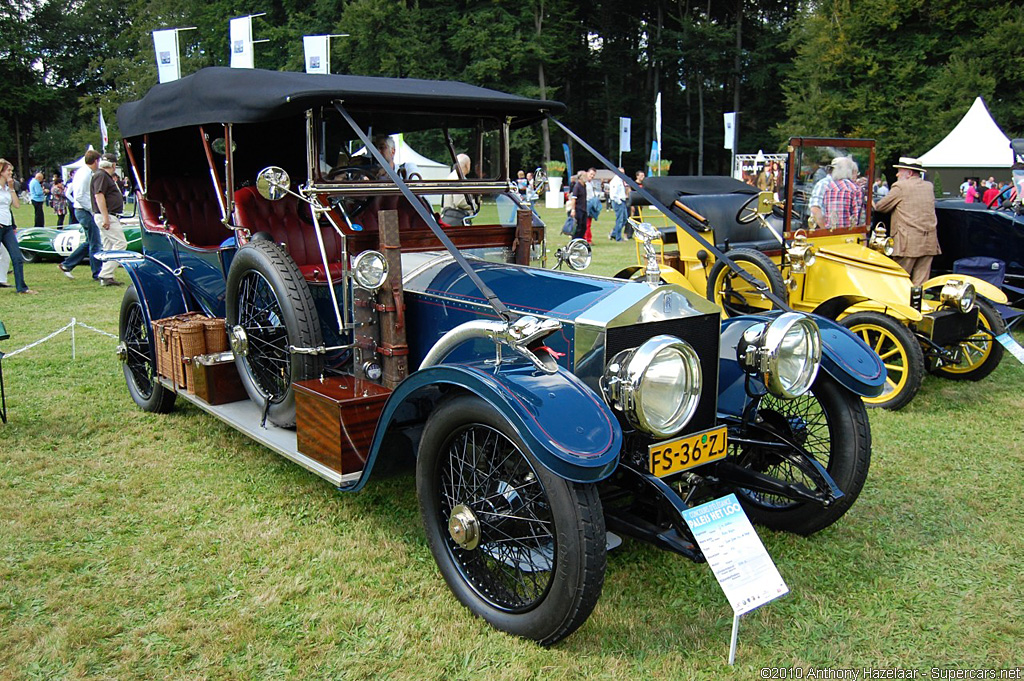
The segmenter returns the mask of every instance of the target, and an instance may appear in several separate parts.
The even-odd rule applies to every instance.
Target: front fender
[[[849,390],[859,395],[872,397],[880,394],[884,386],[887,374],[881,359],[857,336],[835,321],[816,315],[810,315],[818,325],[822,343],[822,358],[820,368]],[[750,398],[746,390],[747,376],[738,361],[737,350],[743,332],[751,325],[764,322],[766,317],[778,317],[782,311],[775,311],[766,314],[737,316],[723,321],[720,346],[718,413],[740,417]],[[763,382],[752,376],[750,380],[757,391],[763,390]]]
[[[167,266],[150,257],[126,252],[123,258],[113,257],[120,263],[127,273],[138,293],[148,322],[154,319],[161,319],[190,311],[189,296],[179,280]]]
[[[943,274],[928,280],[923,284],[922,289],[926,290],[944,285],[948,280],[966,281],[974,285],[976,292],[980,295],[996,303],[1004,304],[1008,304],[1008,299],[1004,292],[999,288],[981,279],[969,275],[951,274]]]
[[[907,303],[900,303],[892,300],[884,301],[857,294],[846,294],[832,297],[818,305],[812,312],[815,317],[825,317],[833,320],[845,315],[848,309],[856,306],[857,311],[877,311],[906,322],[919,322],[923,317],[922,313]]]
[[[342,488],[346,491],[359,491],[368,479],[386,433],[401,406],[429,386],[448,386],[473,393],[490,404],[515,428],[531,452],[544,467],[561,477],[574,482],[591,483],[604,479],[616,468],[622,441],[621,428],[610,408],[588,387],[572,374],[561,367],[554,375],[537,372],[532,366],[506,365],[497,370],[481,363],[468,364],[439,364],[413,373],[393,391],[380,417],[363,474],[353,486]]]

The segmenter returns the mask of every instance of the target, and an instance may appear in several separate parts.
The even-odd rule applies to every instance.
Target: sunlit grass
[[[0,426],[0,678],[536,678],[757,678],[760,666],[917,666],[1009,667],[1024,663],[1023,542],[1020,529],[1024,368],[1009,356],[990,378],[980,383],[956,383],[929,377],[913,402],[900,413],[871,411],[874,454],[868,483],[857,503],[837,525],[809,539],[759,531],[793,593],[742,620],[737,668],[726,667],[731,612],[708,567],[630,541],[610,556],[605,591],[594,614],[577,634],[550,650],[496,632],[459,606],[444,584],[424,541],[410,472],[374,481],[361,494],[344,494],[187,404],[164,416],[143,414],[128,398],[111,339],[79,328],[74,361],[69,333],[3,362],[10,422]],[[100,288],[85,274],[68,282],[53,264],[26,265],[27,280],[42,293],[31,298],[0,289],[0,317],[12,335],[0,348],[9,353],[66,324],[73,317],[114,334],[122,289]],[[632,244],[608,242],[612,214],[604,213],[594,227],[594,273],[610,274],[635,261]],[[553,232],[561,225],[560,211],[541,209]],[[566,237],[551,236],[549,249],[565,243]]]

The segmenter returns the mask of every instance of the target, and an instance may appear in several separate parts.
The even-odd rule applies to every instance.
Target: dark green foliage
[[[902,154],[921,154],[942,138],[979,93],[1009,136],[1024,128],[1016,75],[1024,70],[1024,8],[1006,3],[979,5],[958,0],[830,0],[796,3],[783,0],[636,0],[632,2],[548,0],[251,0],[240,5],[226,0],[51,0],[23,5],[4,0],[0,16],[0,154],[12,159],[23,172],[40,165],[52,168],[98,143],[97,109],[103,106],[112,141],[117,142],[116,106],[141,96],[156,80],[151,30],[195,26],[180,34],[183,74],[229,62],[227,19],[249,13],[266,13],[253,20],[256,48],[257,68],[302,70],[302,34],[350,34],[332,41],[332,70],[336,73],[455,79],[520,94],[564,101],[570,106],[564,120],[612,159],[618,159],[618,117],[632,117],[632,150],[622,157],[629,171],[644,167],[654,135],[654,100],[659,91],[663,99],[663,157],[673,161],[673,173],[727,173],[730,155],[723,147],[722,112],[740,110],[739,152],[778,151],[792,134],[874,137],[883,163]],[[564,135],[539,129],[519,132],[513,138],[512,168],[533,169],[549,156],[561,159]],[[592,165],[593,159],[575,148],[575,167]]]
[[[886,166],[901,155],[921,155],[940,141],[961,118],[978,95],[983,97],[997,122],[1010,137],[1022,128],[1018,74],[1024,63],[1024,10],[1018,5],[968,3],[956,0],[872,0],[854,3],[849,0],[825,0],[804,11],[795,22],[788,46],[796,52],[792,73],[784,87],[787,118],[778,128],[779,139],[792,135],[834,135],[878,138],[878,159]]]

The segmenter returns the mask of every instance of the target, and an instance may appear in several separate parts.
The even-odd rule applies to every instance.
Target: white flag
[[[246,16],[230,19],[229,25],[230,51],[230,67],[235,68],[254,68],[253,40],[252,35],[252,16]]]
[[[655,129],[656,141],[658,142],[659,156],[660,161],[660,153],[662,137],[661,138],[662,130],[662,121],[661,98],[661,93],[659,92],[656,98],[655,107]]]
[[[159,83],[171,82],[180,78],[180,69],[178,35],[178,29],[153,30],[153,37],[158,73]]]
[[[306,72],[309,73],[330,74],[330,63],[329,40],[330,36],[326,35],[316,35],[314,36],[304,36],[303,41],[305,58]]]
[[[620,127],[620,152],[631,152],[631,118],[625,117],[619,117]]]
[[[108,132],[107,127],[104,120],[102,109],[99,109],[99,126],[101,134],[102,142],[102,148],[105,153],[106,151],[109,139],[108,138]]]
[[[736,114],[735,112],[730,112],[728,113],[724,113],[724,148],[727,149],[734,150]]]

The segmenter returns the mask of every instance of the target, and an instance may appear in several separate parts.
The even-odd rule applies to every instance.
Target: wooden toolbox
[[[334,470],[344,473],[358,472],[364,468],[377,423],[391,390],[382,386],[350,376],[343,376],[295,382],[297,445],[299,451]]]
[[[247,392],[242,384],[231,351],[213,354],[196,356],[191,363],[193,376],[194,391],[197,397],[212,405],[218,405],[248,399]]]

